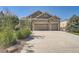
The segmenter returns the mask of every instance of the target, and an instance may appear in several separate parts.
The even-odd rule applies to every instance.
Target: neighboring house
[[[53,16],[49,14],[46,12],[36,11],[38,12],[35,12],[31,15],[27,17],[26,17],[31,23],[30,22],[31,30],[51,30],[54,31],[52,30],[56,31],[60,30],[60,18],[56,16]]]
[[[61,30],[65,31],[67,23],[67,21],[61,21],[60,24],[60,30]]]

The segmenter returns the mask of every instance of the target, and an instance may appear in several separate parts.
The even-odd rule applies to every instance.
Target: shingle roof
[[[57,19],[61,19],[57,16],[53,16],[49,14],[46,12],[37,11],[35,12],[26,18],[37,18],[42,19],[40,18],[45,19],[51,19],[49,18]]]
[[[46,12],[37,11],[35,12],[29,16],[27,17],[34,18],[48,18],[53,17]]]
[[[24,19],[35,20],[45,20],[56,19],[54,20],[59,19],[61,19],[57,16],[54,16],[49,14],[46,12],[37,11],[35,12],[29,16],[24,17],[21,19],[25,20]],[[29,19],[29,18],[30,18],[31,19]]]
[[[37,11],[35,12],[29,16],[28,17],[34,18],[43,13],[41,11]]]

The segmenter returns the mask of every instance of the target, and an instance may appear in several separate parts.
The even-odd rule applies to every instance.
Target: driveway
[[[24,48],[26,48],[26,52],[30,52],[41,53],[58,53],[56,52],[60,53],[63,52],[61,53],[67,52],[65,53],[70,52],[79,52],[79,36],[64,32],[60,31],[33,31],[33,34],[32,34],[34,38],[31,40],[27,42],[25,43],[27,43]],[[22,51],[23,51],[23,50],[22,49]]]

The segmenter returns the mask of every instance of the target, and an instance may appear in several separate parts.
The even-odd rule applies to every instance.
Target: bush
[[[74,32],[79,33],[79,25],[77,24],[73,25],[72,25],[68,27],[68,31],[70,32]]]
[[[1,47],[5,47],[6,48],[15,44],[16,44],[16,36],[15,32],[14,32],[10,30],[6,30],[0,33],[0,45]]]
[[[18,39],[22,39],[23,37],[22,30],[18,30],[17,32],[16,30],[16,34]]]
[[[73,15],[69,20],[67,24],[66,29],[68,32],[74,32],[79,33],[79,16]]]
[[[17,38],[19,39],[23,39],[27,37],[31,34],[31,31],[28,29],[24,28],[17,31]]]

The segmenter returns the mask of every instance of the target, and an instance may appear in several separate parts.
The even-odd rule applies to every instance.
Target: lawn
[[[68,32],[76,35],[79,35],[79,33],[73,32]]]

